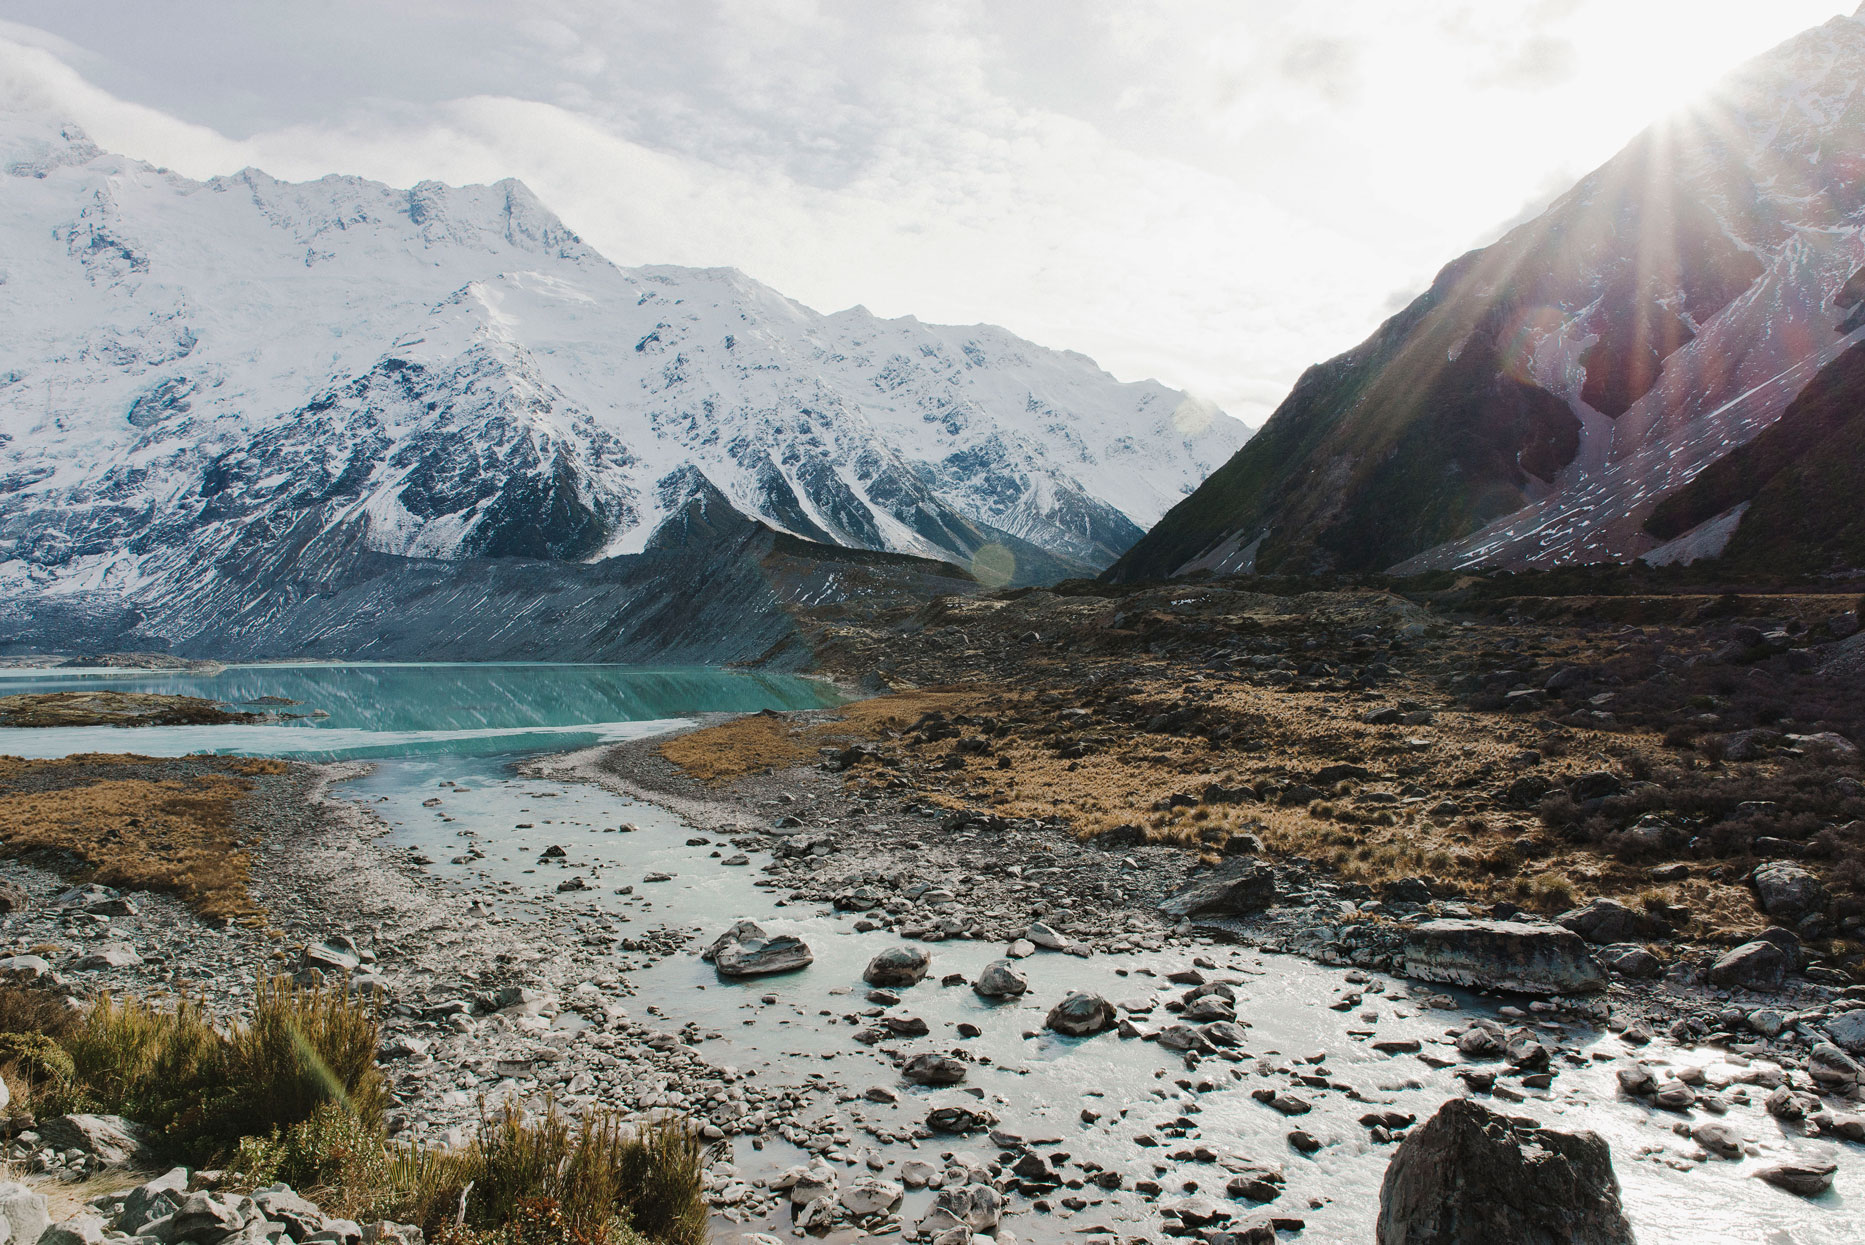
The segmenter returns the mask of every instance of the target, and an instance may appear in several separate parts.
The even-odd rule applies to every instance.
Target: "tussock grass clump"
[[[702,1193],[706,1150],[689,1124],[673,1119],[632,1126],[613,1114],[594,1114],[574,1124],[554,1107],[531,1117],[511,1103],[483,1118],[478,1137],[458,1150],[393,1146],[381,1132],[328,1103],[302,1123],[244,1143],[233,1165],[243,1179],[255,1183],[278,1179],[314,1192],[320,1205],[362,1218],[385,1217],[419,1224],[430,1239],[455,1245],[627,1245],[645,1239],[665,1245],[704,1245],[708,1212]]]
[[[304,989],[284,979],[261,979],[251,1020],[218,1028],[199,1003],[182,998],[171,1009],[133,998],[100,997],[60,1041],[73,1063],[72,1103],[127,1116],[155,1129],[179,1155],[199,1160],[216,1156],[240,1137],[265,1134],[307,1121],[322,1105],[335,1104],[367,1125],[378,1125],[386,1099],[385,1083],[375,1064],[379,1028],[374,1006],[336,986]]]

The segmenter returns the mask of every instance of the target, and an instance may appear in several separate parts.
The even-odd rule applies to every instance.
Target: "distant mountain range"
[[[1001,329],[879,319],[860,307],[824,317],[731,269],[618,268],[568,230],[521,183],[400,190],[349,176],[289,185],[253,169],[200,183],[99,149],[74,128],[33,114],[0,113],[0,647],[163,647],[217,654],[417,653],[491,644],[479,657],[539,651],[635,655],[678,638],[638,626],[654,602],[700,625],[771,639],[767,628],[713,614],[726,580],[779,551],[808,574],[752,574],[819,601],[896,567],[937,582],[1035,583],[1103,569],[1245,440],[1242,424],[1157,383],[1120,384],[1081,355],[1040,348]]]
[[[1259,434],[1120,559],[1108,576],[1126,580],[1205,572],[1299,573],[1481,567],[1521,568],[1642,559],[1659,563],[1725,555],[1751,566],[1808,574],[1865,567],[1865,538],[1857,514],[1865,362],[1853,347],[1865,330],[1865,19],[1840,17],[1789,41],[1731,75],[1707,100],[1652,127],[1532,221],[1446,267],[1424,293],[1352,351],[1307,370]]]

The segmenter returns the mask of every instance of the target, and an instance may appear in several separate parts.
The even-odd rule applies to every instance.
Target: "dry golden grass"
[[[746,716],[669,739],[658,748],[661,756],[698,780],[716,784],[751,775],[816,762],[820,748],[882,738],[907,728],[928,712],[964,713],[976,711],[984,696],[975,690],[923,689],[855,702],[845,707],[838,718],[816,723],[769,711]]]
[[[158,890],[176,894],[202,915],[253,920],[258,914],[249,891],[251,857],[236,843],[234,809],[251,788],[248,777],[285,770],[282,762],[237,758],[190,761],[217,771],[176,778],[151,776],[150,767],[166,764],[154,758],[83,755],[57,760],[0,759],[0,834],[10,855],[37,852],[63,854],[81,861],[80,877],[124,889]]]
[[[44,728],[90,726],[208,725],[257,721],[262,715],[225,709],[213,700],[181,695],[121,692],[108,689],[51,693],[21,694],[0,697],[0,728]]]

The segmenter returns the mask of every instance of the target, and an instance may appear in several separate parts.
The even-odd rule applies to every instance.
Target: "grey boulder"
[[[1606,977],[1578,934],[1559,926],[1500,920],[1447,919],[1424,922],[1407,931],[1404,943],[1405,976],[1419,980],[1540,995],[1594,992],[1605,989]]]
[[[1757,866],[1750,876],[1758,904],[1767,915],[1777,920],[1792,924],[1813,913],[1823,911],[1827,905],[1829,896],[1822,884],[1802,866],[1792,861],[1776,860]]]
[[[1644,913],[1608,898],[1596,898],[1584,907],[1573,909],[1555,918],[1558,924],[1578,934],[1588,942],[1598,945],[1634,942],[1667,936],[1669,932],[1668,926]]]
[[[1791,957],[1773,941],[1757,940],[1734,948],[1720,956],[1711,967],[1709,977],[1712,985],[1760,991],[1774,990],[1781,985],[1792,965]]]
[[[1177,917],[1204,915],[1234,915],[1258,912],[1271,906],[1281,895],[1275,871],[1256,859],[1241,856],[1209,874],[1195,880],[1159,904],[1158,909],[1162,914]]]
[[[984,998],[995,999],[1017,997],[1027,992],[1029,985],[1027,980],[1008,959],[998,959],[987,965],[973,984],[974,992]]]
[[[899,946],[882,951],[871,959],[863,974],[864,981],[871,985],[882,987],[904,987],[916,984],[926,976],[931,963],[931,954],[923,948],[911,946]]]
[[[1088,1036],[1113,1027],[1116,1017],[1114,1008],[1107,1000],[1097,994],[1081,991],[1072,991],[1048,1011],[1045,1024],[1050,1030],[1069,1036]]]
[[[71,1114],[52,1118],[41,1124],[39,1130],[43,1144],[58,1151],[77,1149],[90,1156],[105,1168],[121,1168],[141,1165],[149,1156],[148,1138],[142,1127],[117,1115]]]
[[[1508,1242],[1512,1245],[1633,1245],[1634,1235],[1623,1209],[1607,1143],[1592,1132],[1564,1133],[1498,1114],[1470,1099],[1452,1099],[1406,1137],[1388,1166],[1381,1186],[1376,1238],[1380,1245],[1469,1245]]]

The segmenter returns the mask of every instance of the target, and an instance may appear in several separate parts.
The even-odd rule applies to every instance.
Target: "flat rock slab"
[[[1511,921],[1446,919],[1422,923],[1407,931],[1404,943],[1405,976],[1417,980],[1538,995],[1598,992],[1606,987],[1605,975],[1579,935],[1560,926]]]

